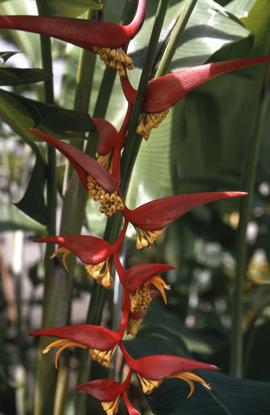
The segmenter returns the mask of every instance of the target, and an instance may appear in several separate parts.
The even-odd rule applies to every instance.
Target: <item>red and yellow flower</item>
[[[132,223],[137,233],[137,240],[136,245],[137,249],[140,249],[151,246],[158,238],[164,229],[171,223],[192,209],[199,206],[223,199],[237,197],[241,197],[247,194],[243,192],[231,192],[225,191],[223,192],[192,193],[180,195],[170,196],[155,200],[142,205],[133,210],[128,209],[125,205],[122,213],[126,220]]]
[[[160,295],[162,298],[165,304],[167,304],[167,300],[166,291],[170,289],[170,286],[157,274],[174,269],[176,267],[165,264],[139,264],[129,268],[126,272],[126,285],[130,298],[130,308],[126,330],[127,334],[136,335],[140,327],[144,317],[150,304],[153,299]]]
[[[60,354],[68,347],[77,347],[88,351],[92,359],[104,366],[109,367],[110,362],[117,346],[121,340],[121,335],[118,333],[102,327],[93,325],[87,325],[76,325],[45,329],[32,332],[31,335],[36,336],[43,336],[56,337],[59,339],[51,343],[43,349],[43,353],[47,353],[52,349],[57,347],[58,349],[55,355],[55,365],[57,369]]]
[[[127,227],[127,223],[126,223],[116,241],[112,245],[103,239],[97,237],[84,235],[74,235],[52,236],[44,237],[37,240],[35,242],[44,243],[50,243],[59,245],[59,248],[55,252],[52,257],[59,255],[62,255],[62,263],[65,269],[68,270],[67,260],[67,256],[71,253],[75,254],[85,265],[85,268],[88,274],[99,284],[106,288],[110,288],[113,282],[110,270],[110,266],[109,262],[112,255],[120,249]]]

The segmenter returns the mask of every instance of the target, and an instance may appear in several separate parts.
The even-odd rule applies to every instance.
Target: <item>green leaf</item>
[[[211,55],[226,45],[234,43],[246,38],[250,35],[249,31],[245,29],[239,20],[238,20],[213,0],[199,0],[195,8],[187,25],[179,46],[176,50],[171,66],[171,70],[176,70],[183,67],[199,65],[207,61]]]
[[[0,201],[0,232],[9,231],[23,230],[28,231],[34,231],[38,232],[43,233],[45,232],[45,228],[35,221],[31,219],[14,206],[2,199]]]
[[[43,81],[50,79],[52,75],[41,69],[31,69],[11,68],[0,68],[0,86],[7,85],[18,85],[35,83]]]
[[[5,64],[7,61],[7,60],[19,52],[13,51],[6,51],[4,52],[0,52],[0,57],[3,61]]]
[[[199,415],[203,414],[212,415],[266,415],[269,413],[270,401],[270,384],[268,383],[233,378],[218,372],[200,371],[199,374],[203,379],[211,385],[211,390],[208,390],[199,384],[195,384],[195,391],[191,398],[187,400],[187,395],[189,392],[189,386],[180,380],[167,380],[149,396],[148,401],[155,415]]]
[[[1,38],[3,38],[9,42],[16,45],[16,49],[21,51],[25,53],[27,57],[31,62],[33,67],[40,67],[40,40],[38,35],[31,33],[27,33],[23,31],[9,30],[1,30],[0,32]],[[36,10],[32,1],[26,0],[14,0],[10,1],[0,2],[0,15],[29,15],[34,14]]]
[[[242,20],[245,25],[253,34],[255,38],[254,44],[252,49],[254,54],[265,54],[269,53],[270,43],[269,25],[270,23],[270,13],[269,2],[266,0],[257,0],[250,12],[248,16],[242,19]]]
[[[256,0],[232,0],[225,8],[231,13],[240,18],[246,17],[249,13],[251,8],[255,4]]]
[[[69,110],[51,105],[44,104],[0,89],[0,114],[2,119],[16,132],[32,146],[34,145],[33,140],[33,135],[28,132],[28,129],[34,126],[44,126],[53,132],[73,132],[78,133],[95,131],[91,118],[87,113]]]
[[[198,0],[187,25],[184,33],[175,52],[170,68],[171,71],[176,70],[183,67],[199,65],[207,61],[211,55],[226,45],[237,42],[250,36],[250,33],[239,20],[216,2],[212,0]],[[142,29],[131,43],[130,48],[134,52],[130,55],[134,58],[136,66],[141,67],[148,42],[148,34],[153,24],[153,16],[150,16],[145,22]],[[162,49],[169,34],[172,26],[175,22],[175,18],[181,10],[181,2],[174,0],[168,10],[165,23],[163,29],[160,44],[160,49]],[[150,0],[150,10],[155,7]]]
[[[37,158],[34,166],[28,186],[26,191],[22,199],[14,205],[34,220],[40,223],[45,226],[48,225],[48,210],[44,198],[44,194],[46,179],[46,166],[44,162],[41,158]]]
[[[28,132],[28,129],[34,125],[33,119],[25,107],[16,99],[16,95],[6,91],[0,89],[0,114],[2,121],[6,122],[10,127],[30,145],[37,155],[40,151],[33,141],[33,135]]]
[[[36,127],[38,126],[42,126],[54,131],[59,132],[75,132],[79,133],[88,132],[95,132],[95,127],[93,123],[89,114],[79,111],[69,110],[59,107],[52,105],[46,104],[33,100],[19,96],[14,94],[15,99],[25,107],[31,115]]]
[[[49,0],[47,1],[51,14],[56,15],[74,17],[78,16],[89,10],[99,10],[103,7],[102,3],[98,0],[75,0],[77,1],[71,0]]]

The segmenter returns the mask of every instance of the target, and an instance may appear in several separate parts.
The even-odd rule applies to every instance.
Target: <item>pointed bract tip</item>
[[[247,192],[230,191],[227,191],[229,192],[225,192],[223,193],[227,193],[229,197],[242,197],[247,195],[249,193]]]

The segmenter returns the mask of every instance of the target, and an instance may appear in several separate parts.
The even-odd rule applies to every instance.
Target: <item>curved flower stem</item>
[[[197,0],[186,0],[183,7],[181,3],[181,9],[178,15],[177,21],[169,35],[169,40],[167,44],[164,52],[159,64],[155,77],[156,78],[160,77],[166,73],[170,64],[174,54],[177,46],[187,24],[191,14],[195,6],[196,6]]]
[[[245,280],[247,252],[246,236],[248,223],[250,219],[254,190],[255,178],[259,152],[262,139],[262,131],[264,123],[266,111],[268,104],[268,97],[266,94],[268,74],[268,66],[264,73],[264,80],[262,85],[261,100],[261,104],[258,110],[252,140],[249,147],[245,169],[246,175],[243,188],[248,192],[247,196],[241,200],[240,211],[240,220],[237,234],[236,247],[236,269],[233,298],[232,330],[231,351],[231,357],[230,368],[231,374],[237,377],[242,377],[243,365],[243,301],[244,292],[243,288]]]
[[[37,376],[35,394],[34,415],[44,415],[52,412],[53,408],[55,385],[55,373],[52,356],[45,359],[41,356],[38,361]],[[56,184],[56,159],[55,150],[50,146],[48,146],[48,170],[47,193],[48,217],[49,215],[48,232],[54,235],[56,223],[56,197],[57,193]],[[54,263],[49,259],[54,250],[54,246],[47,246],[45,257],[45,272],[44,295],[42,322],[43,327],[50,325],[52,318],[52,314],[50,305],[55,271]],[[51,43],[50,38],[40,36],[41,45],[42,67],[49,73],[53,73],[52,64]],[[45,102],[49,104],[54,104],[53,80],[50,79],[44,82],[44,92]],[[48,15],[49,11],[46,0],[38,0],[36,1],[39,14]],[[40,346],[42,349],[44,340],[41,340]],[[50,382],[47,381],[49,377]]]
[[[144,100],[145,90],[150,76],[154,61],[160,35],[168,5],[169,0],[160,0],[155,21],[154,24],[150,39],[148,49],[145,61],[143,65],[143,69],[140,80],[137,94],[132,113],[127,136],[126,143],[122,159],[122,177],[126,179],[123,180],[121,190],[123,195],[126,195],[132,171],[140,146],[142,140],[141,136],[136,134],[136,129]]]

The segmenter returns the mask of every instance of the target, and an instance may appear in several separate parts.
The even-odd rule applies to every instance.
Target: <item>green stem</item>
[[[52,413],[55,385],[55,371],[53,365],[53,360],[51,356],[44,360],[42,356],[39,356],[37,371],[37,377],[35,393],[34,415],[44,415],[48,413]],[[48,232],[55,235],[56,217],[56,160],[55,151],[52,147],[48,147],[48,169],[47,192],[47,200],[49,221],[48,224]],[[54,250],[53,246],[48,246],[46,250],[45,259],[44,301],[42,321],[42,327],[48,327],[52,320],[52,313],[50,305],[55,271],[54,264],[49,258]],[[52,64],[51,43],[49,38],[40,36],[41,46],[42,65],[43,69],[52,74]],[[54,104],[53,80],[50,79],[44,82],[44,92],[45,102],[49,104]],[[37,5],[39,14],[48,15],[49,12],[46,0],[37,0]],[[40,347],[43,348],[44,340],[41,340]]]
[[[133,109],[130,123],[126,140],[126,143],[122,158],[122,177],[126,179],[123,181],[121,190],[123,195],[126,195],[132,171],[138,154],[142,139],[136,132],[137,127],[144,99],[146,87],[152,70],[159,39],[167,9],[169,0],[160,0],[155,21],[149,42],[148,51],[145,61],[143,65],[143,69],[140,80],[136,100]]]
[[[189,20],[191,14],[198,0],[186,0],[183,6],[181,4],[181,9],[179,14],[175,25],[169,35],[169,40],[167,44],[164,52],[161,59],[156,73],[154,78],[157,78],[165,74],[168,69],[176,49],[179,44],[179,40],[180,40],[187,24]]]
[[[257,117],[255,122],[254,133],[248,150],[247,161],[244,171],[247,172],[244,181],[244,190],[248,192],[247,196],[241,199],[240,212],[240,220],[237,234],[236,247],[236,270],[234,287],[233,300],[232,329],[231,352],[231,362],[230,364],[231,374],[237,377],[242,377],[243,367],[243,312],[244,290],[244,286],[246,270],[247,250],[246,236],[247,232],[247,227],[250,219],[254,190],[257,163],[263,134],[262,135],[266,111],[268,103],[268,98],[266,94],[266,88],[268,71],[268,67],[264,74],[261,98],[261,104],[257,113]]]
[[[84,220],[85,208],[87,198],[87,194],[82,186],[78,177],[77,173],[73,171],[71,175],[67,189],[65,193],[60,228],[60,234],[79,234]],[[77,85],[74,103],[74,110],[88,112],[89,105],[91,94],[96,57],[95,55],[82,49],[78,66]],[[59,288],[58,302],[59,316],[62,325],[66,324],[70,317],[70,308],[73,282],[73,278],[76,266],[76,261],[74,256],[70,258],[68,271],[65,275],[65,284],[60,284]],[[68,357],[62,359],[58,371],[55,401],[53,415],[59,415],[64,413],[65,409],[66,395],[68,388],[68,377],[69,373],[68,366]],[[81,140],[76,142],[77,147],[83,149],[84,140],[83,136]],[[88,20],[93,17],[90,11],[87,16]],[[87,143],[91,143],[91,138]],[[94,148],[91,153],[94,153]]]
[[[106,67],[104,73],[99,92],[95,106],[94,112],[94,116],[97,117],[103,118],[105,117],[109,101],[112,91],[116,77],[117,73],[116,71],[108,67]]]

